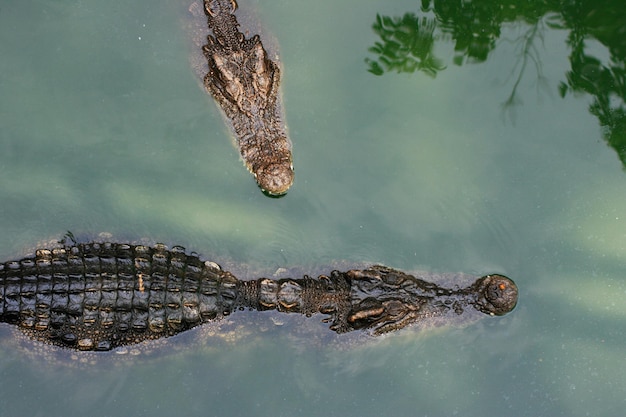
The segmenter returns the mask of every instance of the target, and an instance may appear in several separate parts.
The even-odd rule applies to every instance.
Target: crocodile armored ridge
[[[363,270],[336,271],[316,277],[240,280],[214,263],[186,253],[183,247],[175,246],[170,249],[161,244],[151,246],[116,243],[88,243],[37,250],[35,256],[0,264],[0,321],[13,324],[33,339],[76,350],[106,351],[122,346],[175,335],[197,326],[246,309],[267,310],[312,315],[320,313],[327,316],[324,321],[330,323],[330,329],[338,333],[362,330],[378,335],[400,329],[410,324],[434,317],[449,318],[478,311],[490,315],[503,315],[511,311],[517,303],[517,288],[513,281],[501,275],[489,275],[479,278],[467,288],[447,289],[385,266],[373,266]]]
[[[203,46],[203,52],[208,62],[209,71],[204,78],[204,86],[217,102],[232,125],[240,153],[247,167],[253,174],[260,188],[270,195],[281,195],[287,192],[294,180],[291,147],[282,118],[282,109],[279,91],[280,79],[279,65],[270,59],[257,34],[248,39],[238,30],[239,24],[234,14],[238,6],[235,0],[204,0],[204,9],[212,35],[208,35],[207,44]]]

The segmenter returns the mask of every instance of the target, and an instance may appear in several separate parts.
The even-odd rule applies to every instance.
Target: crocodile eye
[[[237,65],[231,61],[226,61],[221,57],[215,53],[214,60],[219,71],[221,75],[226,82],[232,82],[237,79],[237,77],[240,72]]]
[[[251,68],[254,72],[259,73],[263,73],[267,71],[265,61],[267,55],[261,43],[259,42],[254,44],[252,56],[250,60]]]
[[[261,43],[259,42],[254,45],[253,52],[250,58],[246,62],[246,66],[251,74],[253,74],[254,79],[261,94],[266,97],[268,96],[271,88],[272,74],[269,70],[266,60],[267,59],[267,55]]]
[[[376,299],[369,297],[364,300],[356,306],[354,308],[350,313],[347,319],[351,326],[355,329],[360,329],[367,328],[376,323],[385,313],[385,307]]]

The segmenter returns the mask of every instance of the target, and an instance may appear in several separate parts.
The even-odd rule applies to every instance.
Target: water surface
[[[313,268],[336,261],[381,263],[403,269],[480,274],[498,272],[514,278],[520,289],[520,301],[514,313],[461,328],[446,328],[418,333],[410,330],[368,343],[325,344],[319,334],[288,323],[281,326],[254,316],[240,341],[184,340],[146,360],[124,360],[123,366],[47,366],[14,348],[6,326],[2,326],[0,412],[4,415],[297,415],[411,415],[420,416],[547,415],[558,416],[619,415],[624,409],[626,289],[622,271],[626,249],[626,175],[624,171],[624,76],[626,18],[621,3],[576,1],[570,5],[518,2],[421,2],[239,1],[240,7],[251,7],[280,44],[287,121],[294,146],[296,181],[284,199],[265,198],[243,166],[214,102],[199,86],[188,60],[189,41],[181,23],[186,4],[161,0],[132,2],[87,0],[16,2],[0,6],[0,214],[0,259],[20,257],[39,243],[60,238],[68,229],[84,240],[105,232],[117,239],[176,242],[209,258],[242,264],[241,268],[269,274],[281,267]]]

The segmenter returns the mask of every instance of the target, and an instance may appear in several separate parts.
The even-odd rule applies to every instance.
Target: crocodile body
[[[517,288],[512,280],[500,275],[490,275],[479,278],[467,288],[447,289],[396,270],[381,266],[343,272],[336,271],[316,277],[274,279],[264,278],[247,281],[240,280],[214,263],[186,253],[183,247],[175,246],[170,249],[161,244],[150,246],[112,243],[89,243],[37,250],[35,256],[0,264],[0,321],[16,325],[31,338],[63,347],[81,350],[103,351],[178,334],[194,327],[246,309],[268,310],[309,315],[320,313],[328,316],[324,321],[330,323],[330,329],[338,333],[362,329],[374,335],[384,334],[431,317],[454,317],[476,310],[489,315],[503,315],[512,310],[517,303]]]
[[[278,64],[270,59],[258,35],[247,39],[239,29],[239,24],[234,14],[237,4],[235,0],[204,0],[204,8],[209,28],[213,34],[207,37],[207,43],[202,49],[208,64],[208,72],[204,77],[204,86],[217,102],[232,125],[240,153],[247,167],[253,174],[260,188],[271,195],[280,195],[286,193],[293,181],[294,176],[292,162],[291,144],[288,138],[283,120],[281,101],[279,92],[280,78],[280,70]]]

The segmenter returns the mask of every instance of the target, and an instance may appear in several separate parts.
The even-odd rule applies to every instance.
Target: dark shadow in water
[[[527,68],[534,68],[538,86],[546,89],[546,81],[542,74],[541,61],[538,47],[542,46],[543,34],[548,30],[570,31],[567,38],[570,66],[558,88],[561,97],[571,94],[586,93],[593,98],[588,110],[599,119],[605,141],[615,150],[626,170],[626,8],[621,0],[576,0],[564,2],[554,0],[540,1],[507,0],[503,2],[476,0],[422,0],[419,13],[408,12],[402,17],[377,16],[372,28],[381,40],[368,49],[377,57],[365,59],[370,73],[380,76],[388,72],[409,73],[420,71],[434,78],[447,65],[433,53],[436,42],[454,43],[453,65],[461,66],[465,64],[485,62],[498,45],[509,45],[511,41],[500,37],[503,24],[516,22],[524,24],[526,31],[513,41],[518,57],[514,63],[512,77],[514,81],[511,93],[503,104],[503,108],[512,114],[515,106],[521,104],[517,88]],[[608,56],[596,56],[599,44],[605,47]]]

